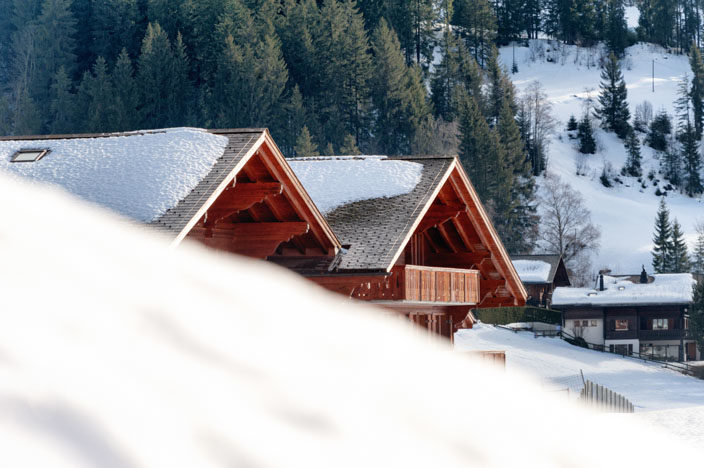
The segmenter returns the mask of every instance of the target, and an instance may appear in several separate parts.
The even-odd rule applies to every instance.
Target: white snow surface
[[[15,467],[193,468],[306,466],[311,468],[375,466],[441,467],[576,467],[613,466],[685,464],[704,455],[662,432],[622,418],[604,426],[604,417],[581,410],[555,394],[544,392],[532,381],[448,351],[448,345],[419,333],[407,322],[321,290],[299,276],[269,264],[213,252],[185,241],[177,250],[154,232],[125,224],[107,212],[82,203],[55,189],[41,189],[0,175],[0,216],[9,222],[0,223],[0,321],[0,466]],[[622,450],[623,446],[661,447],[665,443],[669,450],[642,451]],[[693,386],[685,386],[682,398],[703,398]]]
[[[187,128],[133,132],[127,136],[117,136],[100,138],[60,139],[16,141],[0,141],[0,171],[37,182],[55,184],[78,197],[106,208],[136,221],[147,222],[155,220],[187,196],[208,173],[223,152],[228,141],[226,137],[212,134],[200,129]],[[19,149],[48,149],[52,151],[39,161],[28,163],[11,163],[11,158]]]
[[[551,266],[549,263],[539,260],[513,260],[512,262],[522,282],[527,283],[545,283],[549,282],[549,277]]]
[[[654,274],[654,282],[644,284],[632,282],[626,279],[604,275],[604,291],[590,288],[581,288],[559,287],[555,289],[552,299],[553,305],[568,305],[591,304],[596,305],[619,304],[680,304],[691,303],[693,296],[693,286],[696,282],[690,273],[681,274]]]
[[[573,383],[581,383],[580,370],[585,378],[623,395],[633,403],[636,411],[652,411],[679,408],[701,407],[704,403],[704,381],[665,369],[657,364],[586,349],[571,345],[558,338],[535,338],[532,332],[514,332],[479,323],[472,329],[458,331],[455,335],[455,348],[459,350],[502,350],[506,352],[506,372],[527,374],[539,379],[553,388],[560,387],[580,391]],[[704,416],[698,422],[704,431]]]
[[[620,177],[624,183],[607,188],[600,184],[599,178],[605,165],[612,167],[614,174],[618,174],[626,159],[626,152],[623,142],[614,135],[599,128],[595,132],[598,150],[596,155],[581,156],[577,149],[577,141],[570,138],[565,128],[571,114],[580,119],[587,98],[598,99],[600,77],[599,58],[604,55],[601,48],[581,48],[544,40],[534,40],[529,47],[516,47],[516,61],[520,72],[510,76],[520,92],[537,79],[542,85],[553,107],[553,115],[558,121],[557,132],[552,136],[549,151],[548,170],[582,194],[591,213],[593,222],[601,228],[601,249],[593,258],[593,270],[607,268],[620,273],[638,273],[642,265],[651,266],[652,232],[659,199],[654,193],[658,187],[662,189],[667,183],[658,172],[659,164],[652,149],[642,144],[643,168],[645,188],[633,177]],[[678,83],[685,74],[692,75],[687,56],[665,53],[661,47],[647,44],[637,44],[627,49],[622,68],[628,91],[628,99],[632,117],[636,106],[647,99],[652,105],[654,114],[662,107],[673,116]],[[701,197],[691,198],[670,190],[666,199],[672,218],[678,218],[689,241],[692,245],[696,236],[694,225],[704,219],[704,208]],[[512,62],[512,47],[503,47],[500,52],[502,62],[509,70]],[[646,176],[652,169],[656,172],[657,187]],[[653,60],[655,65],[655,93],[651,91],[652,84],[651,77]],[[583,175],[576,175],[577,161],[583,161]]]
[[[327,214],[344,205],[354,202],[377,198],[398,196],[411,192],[420,182],[423,166],[413,162],[389,159],[383,156],[335,156],[327,157],[294,158],[287,160],[306,190],[322,213]]]

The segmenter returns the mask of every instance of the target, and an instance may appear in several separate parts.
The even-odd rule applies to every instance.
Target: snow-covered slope
[[[582,451],[583,447],[604,447],[609,439],[647,446],[666,443],[671,450],[653,454],[615,449],[607,457],[614,466],[676,463],[680,465],[703,455],[652,430],[643,430],[627,419],[602,428],[604,419],[579,410],[524,380],[449,352],[447,345],[417,333],[409,323],[325,292],[294,274],[265,263],[231,257],[185,243],[175,250],[155,233],[128,227],[107,213],[68,198],[64,192],[27,187],[0,174],[0,369],[0,466],[17,468],[272,467],[340,467],[379,466],[428,467],[603,466],[604,451]],[[561,427],[543,417],[548,409]]]
[[[556,384],[580,375],[580,369],[584,374],[585,378],[606,386],[628,398],[634,405],[637,411],[648,411],[704,405],[704,381],[683,375],[673,371],[664,369],[657,364],[645,362],[573,346],[558,338],[535,338],[532,332],[514,332],[489,325],[480,324],[472,329],[459,331],[455,336],[455,349],[484,350],[506,350],[507,370],[527,373],[544,381]]]
[[[539,81],[543,86],[553,107],[554,115],[559,121],[550,147],[548,168],[581,193],[592,213],[593,221],[602,228],[601,251],[594,259],[594,268],[609,267],[617,273],[638,273],[642,264],[649,268],[651,264],[651,240],[654,220],[659,198],[655,194],[656,187],[645,177],[646,189],[632,177],[622,177],[624,184],[617,184],[612,188],[602,187],[599,177],[605,164],[609,163],[617,174],[625,162],[626,154],[623,144],[613,133],[597,130],[598,154],[583,157],[582,177],[576,174],[577,163],[580,159],[575,140],[569,138],[565,128],[570,115],[581,117],[586,99],[590,96],[595,100],[598,96],[600,79],[599,48],[587,49],[541,40],[531,42],[531,47],[516,47],[515,56],[519,71],[511,76],[520,92],[534,81]],[[646,100],[652,104],[654,113],[663,108],[673,115],[678,81],[691,70],[686,56],[667,54],[659,47],[646,44],[638,44],[628,49],[622,67],[628,90],[628,98],[633,116],[636,106]],[[701,198],[694,199],[669,191],[667,201],[673,216],[679,220],[691,242],[695,238],[694,226],[697,221],[704,219],[704,206]],[[652,169],[657,172],[659,165],[651,149],[644,146],[642,151],[644,159],[644,176]],[[513,48],[505,47],[500,50],[502,63],[510,70],[513,59]],[[655,92],[652,92],[652,63],[655,67]],[[659,187],[666,185],[658,174]]]

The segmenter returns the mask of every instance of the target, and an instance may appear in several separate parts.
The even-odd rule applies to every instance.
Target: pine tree
[[[650,125],[650,129],[646,141],[649,146],[654,149],[660,151],[666,151],[668,144],[667,136],[671,134],[672,130],[672,124],[669,115],[663,109],[654,117]]]
[[[578,123],[574,115],[570,115],[567,126],[567,131],[576,131],[578,128]]]
[[[75,97],[71,92],[71,81],[65,69],[62,66],[57,72],[51,86],[51,116],[49,128],[50,132],[56,134],[67,134],[75,131],[75,124],[74,120],[75,114]]]
[[[433,0],[386,0],[385,15],[391,26],[397,33],[402,48],[405,52],[408,65],[413,61],[420,65],[429,64],[432,60],[433,26],[436,21],[436,11],[433,7]]]
[[[687,246],[681,227],[677,220],[675,219],[672,225],[672,233],[670,245],[666,259],[668,272],[673,273],[682,273],[690,271],[690,264]]]
[[[490,130],[474,98],[470,96],[465,92],[461,91],[459,102],[459,123],[460,139],[459,156],[462,163],[477,191],[481,200],[485,202],[493,198],[493,186],[498,180],[497,173],[499,164],[498,160],[497,143],[494,135]]]
[[[704,354],[704,281],[699,281],[693,288],[693,302],[690,311],[690,329],[697,343],[700,353]]]
[[[149,23],[142,45],[141,52],[138,62],[137,85],[141,103],[142,124],[146,127],[157,128],[164,127],[171,119],[169,112],[173,102],[173,91],[171,87],[175,80],[173,76],[174,68],[174,58],[170,42],[166,34],[158,23]]]
[[[91,132],[108,132],[113,130],[112,126],[114,121],[114,92],[111,79],[108,73],[107,65],[104,58],[98,57],[93,67],[92,73],[87,71],[84,76],[78,89],[78,99],[81,104],[82,127],[84,131]]]
[[[596,142],[593,135],[593,131],[591,121],[588,114],[585,114],[579,124],[578,129],[579,151],[584,154],[592,154],[596,153]]]
[[[487,82],[488,86],[484,112],[485,116],[491,127],[496,125],[505,102],[508,102],[515,114],[516,109],[515,96],[515,90],[510,79],[499,64],[498,51],[496,48],[492,48],[491,54],[487,66]]]
[[[672,240],[672,226],[669,219],[670,212],[665,203],[664,199],[661,199],[655,222],[655,230],[653,240],[654,246],[651,252],[653,258],[651,262],[656,273],[664,273],[668,271],[669,265],[668,259],[669,259]]]
[[[496,18],[487,0],[454,0],[453,5],[454,13],[452,19],[452,24],[462,27],[466,32],[466,45],[476,61],[483,67],[490,56],[493,43],[497,33]]]
[[[340,148],[340,155],[358,155],[361,153],[359,149],[356,145],[355,140],[353,136],[348,134],[344,139],[343,144]]]
[[[283,108],[283,120],[284,124],[279,134],[276,135],[276,140],[283,153],[287,156],[293,155],[296,141],[306,120],[306,111],[301,93],[298,86],[294,86]]]
[[[693,120],[697,136],[697,139],[701,139],[704,125],[704,63],[699,49],[694,43],[690,50],[690,64],[693,75],[689,96],[690,96],[693,115]]]
[[[607,18],[606,20],[605,41],[610,52],[620,58],[623,54],[625,49],[628,44],[628,31],[625,16],[624,0],[606,0]]]
[[[383,154],[398,154],[410,152],[411,142],[421,122],[430,116],[430,108],[427,104],[419,70],[405,65],[398,41],[393,31],[387,27],[386,23],[382,18],[372,40],[374,56],[377,64],[371,83],[371,94],[374,112],[373,126],[376,146]]]
[[[697,226],[697,237],[692,255],[692,272],[704,275],[704,224],[700,222]]]
[[[668,47],[674,44],[673,33],[675,29],[676,3],[671,0],[650,0],[651,4],[652,37],[650,38],[652,42],[656,42],[664,47]]]
[[[641,163],[642,159],[639,140],[635,131],[631,129],[626,139],[625,144],[628,155],[624,168],[627,174],[634,177],[638,177],[642,176],[642,170]]]
[[[103,56],[109,63],[113,63],[123,47],[134,53],[138,53],[139,43],[138,37],[139,7],[139,0],[102,0],[91,2],[90,26],[91,32],[91,44],[92,56]]]
[[[683,163],[684,181],[684,188],[686,192],[690,197],[702,193],[704,189],[701,178],[701,171],[702,163],[699,148],[699,142],[696,135],[696,132],[692,124],[688,121],[681,134],[680,139],[682,143],[681,158]]]
[[[308,129],[307,126],[304,126],[301,131],[296,143],[294,150],[297,157],[308,157],[319,156],[317,145],[313,141]]]
[[[630,118],[630,112],[628,108],[626,87],[617,57],[612,53],[607,61],[601,74],[601,79],[603,80],[600,84],[601,92],[598,99],[600,105],[595,113],[602,121],[602,126],[607,130],[614,131],[621,138],[626,138],[630,126],[628,122]]]
[[[128,54],[127,50],[123,48],[117,59],[112,75],[112,83],[114,91],[114,120],[113,127],[115,131],[124,131],[135,130],[139,124],[140,119],[137,110],[139,102],[132,63]]]

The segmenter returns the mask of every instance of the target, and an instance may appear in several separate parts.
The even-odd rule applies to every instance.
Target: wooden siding
[[[411,265],[401,265],[393,268],[389,277],[384,282],[368,283],[364,284],[354,292],[353,297],[366,300],[381,300],[476,305],[479,300],[479,271],[471,270],[431,267]]]

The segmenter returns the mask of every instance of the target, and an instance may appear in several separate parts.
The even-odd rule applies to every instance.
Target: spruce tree
[[[62,66],[57,72],[51,86],[51,118],[49,127],[49,131],[54,134],[67,134],[75,131],[75,97],[71,92],[72,83],[65,69]]]
[[[496,138],[489,128],[474,98],[470,96],[464,91],[460,91],[459,102],[459,127],[460,137],[459,156],[463,166],[467,172],[482,201],[486,202],[492,199],[494,184],[499,180],[496,176],[499,164]]]
[[[601,76],[602,81],[600,84],[601,92],[598,99],[599,103],[599,107],[595,112],[602,122],[602,126],[607,130],[614,131],[620,138],[624,138],[628,135],[630,114],[627,101],[627,92],[626,87],[617,58],[612,52],[602,71]]]
[[[116,131],[124,131],[135,130],[139,124],[139,118],[137,110],[139,102],[134,75],[133,66],[127,51],[124,47],[119,55],[112,74],[112,81],[115,99],[114,106],[114,120],[113,129]]]
[[[666,259],[668,272],[673,273],[682,273],[690,271],[690,264],[687,246],[681,227],[677,220],[675,219],[672,225],[672,233],[670,247]]]
[[[664,109],[657,113],[651,122],[648,135],[646,141],[651,148],[660,151],[666,151],[668,144],[668,140],[667,136],[671,134],[672,130],[672,124],[669,116]]]
[[[638,177],[642,176],[642,170],[641,163],[642,159],[640,145],[637,134],[634,130],[631,130],[626,138],[625,145],[628,154],[625,166],[624,167],[627,174],[634,177]]]
[[[704,125],[704,63],[699,48],[693,44],[690,50],[690,64],[693,75],[689,97],[690,96],[693,115],[693,121],[697,135],[697,139],[701,139]]]
[[[169,112],[173,104],[173,91],[171,87],[174,82],[173,71],[174,58],[170,42],[166,34],[158,23],[149,23],[142,45],[138,62],[137,85],[141,103],[142,125],[149,128],[157,128],[164,127],[171,119]]]
[[[194,93],[193,86],[189,76],[189,61],[182,35],[178,33],[173,45],[173,60],[171,74],[170,78],[171,80],[170,86],[171,90],[167,111],[169,118],[167,121],[167,126],[181,126],[191,124],[196,118],[192,114]]]
[[[358,155],[361,153],[359,149],[356,145],[355,140],[353,136],[348,134],[344,139],[343,144],[340,148],[340,155]]]
[[[693,286],[693,302],[690,311],[690,327],[692,334],[696,341],[699,350],[704,356],[704,281],[700,281]]]
[[[625,16],[624,0],[606,0],[606,20],[605,41],[610,52],[620,58],[623,54],[625,49],[628,44],[628,31]]]
[[[653,241],[654,246],[651,252],[653,258],[652,263],[655,273],[664,273],[668,272],[671,245],[672,241],[672,226],[669,219],[670,212],[663,198],[661,199],[655,222]]]
[[[692,255],[692,272],[704,275],[704,224],[701,223],[697,225],[697,237]]]
[[[702,185],[701,174],[702,163],[699,148],[699,142],[696,136],[696,131],[690,122],[687,122],[685,127],[682,132],[680,139],[682,143],[681,158],[683,163],[684,187],[687,194],[691,197],[704,192],[704,186]]]
[[[574,115],[570,115],[567,126],[567,131],[574,131],[578,130],[578,123]]]
[[[454,0],[453,5],[453,11],[452,24],[462,27],[466,32],[465,42],[475,60],[483,67],[490,56],[492,46],[497,32],[496,17],[487,0]]]
[[[297,157],[308,157],[319,156],[318,146],[314,143],[307,127],[308,126],[304,126],[301,131],[296,143],[294,150]]]
[[[78,98],[81,103],[81,107],[82,127],[84,131],[91,132],[108,132],[113,130],[114,114],[114,93],[110,76],[109,76],[105,59],[99,56],[93,67],[92,73],[86,71],[78,89]]]
[[[578,129],[579,151],[584,154],[592,154],[596,153],[596,142],[594,138],[591,122],[589,116],[586,112],[579,124]]]

